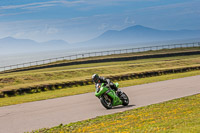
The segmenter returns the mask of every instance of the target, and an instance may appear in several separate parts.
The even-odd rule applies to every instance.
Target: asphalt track
[[[169,100],[186,96],[200,93],[200,75],[196,76],[183,78],[152,83],[121,88],[122,91],[126,92],[129,97],[130,101],[130,105],[126,107],[120,106],[116,107],[110,110],[106,110],[101,104],[99,100],[95,97],[93,93],[82,94],[74,96],[70,96],[59,98],[27,103],[15,105],[10,106],[0,107],[0,133],[19,133],[27,131],[30,131],[41,128],[46,128],[58,125],[62,123],[65,124],[78,121],[96,117],[97,116],[115,113],[152,104],[158,103]]]

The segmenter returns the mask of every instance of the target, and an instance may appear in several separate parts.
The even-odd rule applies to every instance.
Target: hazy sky
[[[0,38],[9,36],[17,38],[23,38],[35,40],[40,42],[55,39],[62,39],[72,43],[87,40],[95,37],[108,30],[120,30],[129,26],[136,25],[140,25],[160,29],[171,29],[175,30],[182,29],[200,29],[200,0],[0,0]]]

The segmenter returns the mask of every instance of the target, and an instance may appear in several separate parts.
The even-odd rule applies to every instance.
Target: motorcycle
[[[129,99],[127,95],[123,92],[120,94],[115,94],[117,93],[108,86],[103,83],[99,83],[95,85],[97,86],[96,87],[95,96],[99,98],[102,104],[106,109],[110,109],[114,106],[123,105],[123,106],[127,106],[129,103]],[[117,83],[115,83],[116,87],[117,87],[120,85]]]

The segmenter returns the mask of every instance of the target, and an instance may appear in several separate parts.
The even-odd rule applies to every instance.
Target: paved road
[[[93,118],[97,116],[109,114],[123,111],[139,107],[157,103],[177,98],[195,94],[200,93],[200,75],[190,77],[171,80],[164,81],[153,83],[122,88],[120,89],[128,94],[130,101],[130,106],[126,107],[119,106],[111,110],[107,110],[101,105],[99,100],[94,96],[94,93],[90,93],[53,99],[22,104],[4,107],[0,107],[0,133],[20,133],[26,131],[30,131],[41,128],[48,127],[56,126],[62,123],[65,124],[72,122]]]

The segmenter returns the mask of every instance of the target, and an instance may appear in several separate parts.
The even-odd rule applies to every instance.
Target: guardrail
[[[179,44],[161,45],[145,47],[134,48],[124,49],[114,50],[106,51],[94,52],[78,54],[66,56],[63,57],[53,58],[42,60],[30,62],[19,64],[12,65],[1,67],[0,68],[0,72],[6,71],[8,70],[20,68],[33,66],[37,65],[41,65],[50,63],[58,61],[69,60],[73,60],[83,58],[99,56],[104,56],[108,55],[121,54],[129,53],[142,52],[153,50],[169,49],[178,48],[196,47],[200,47],[200,42],[195,42],[191,43],[183,43]]]

